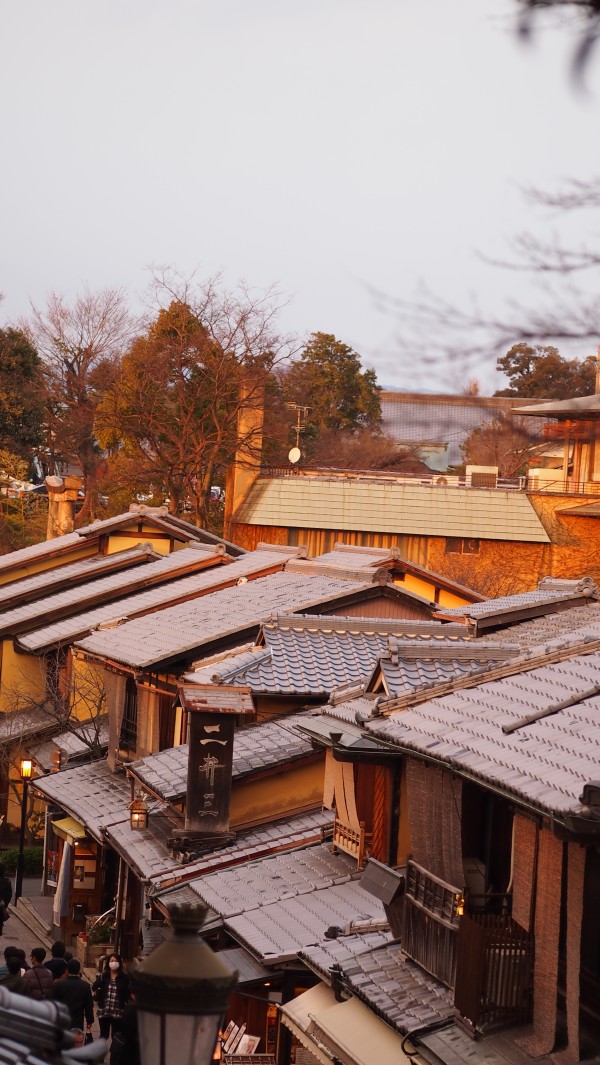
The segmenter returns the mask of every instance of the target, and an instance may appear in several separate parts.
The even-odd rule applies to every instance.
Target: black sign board
[[[228,832],[229,824],[234,732],[235,719],[233,715],[197,712],[189,713],[189,754],[186,811],[186,828],[211,836],[222,836]]]

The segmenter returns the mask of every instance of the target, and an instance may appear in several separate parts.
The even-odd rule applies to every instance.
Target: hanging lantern
[[[149,815],[148,805],[143,798],[133,799],[129,806],[130,814],[130,829],[140,831],[147,829],[148,825]]]

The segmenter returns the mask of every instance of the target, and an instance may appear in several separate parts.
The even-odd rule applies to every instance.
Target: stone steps
[[[18,899],[15,909],[19,918],[34,936],[39,939],[40,945],[49,948],[53,942],[52,927],[51,923],[40,912],[35,906],[29,898],[23,896]]]

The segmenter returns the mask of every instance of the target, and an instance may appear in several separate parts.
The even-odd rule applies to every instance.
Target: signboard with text
[[[235,718],[231,715],[195,711],[189,714],[189,754],[186,811],[186,828],[208,835],[225,835],[229,829],[230,802]]]

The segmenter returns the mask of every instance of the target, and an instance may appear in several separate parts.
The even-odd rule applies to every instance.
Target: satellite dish
[[[292,448],[289,452],[288,457],[290,463],[294,464],[298,462],[301,457],[301,451],[297,446]]]

